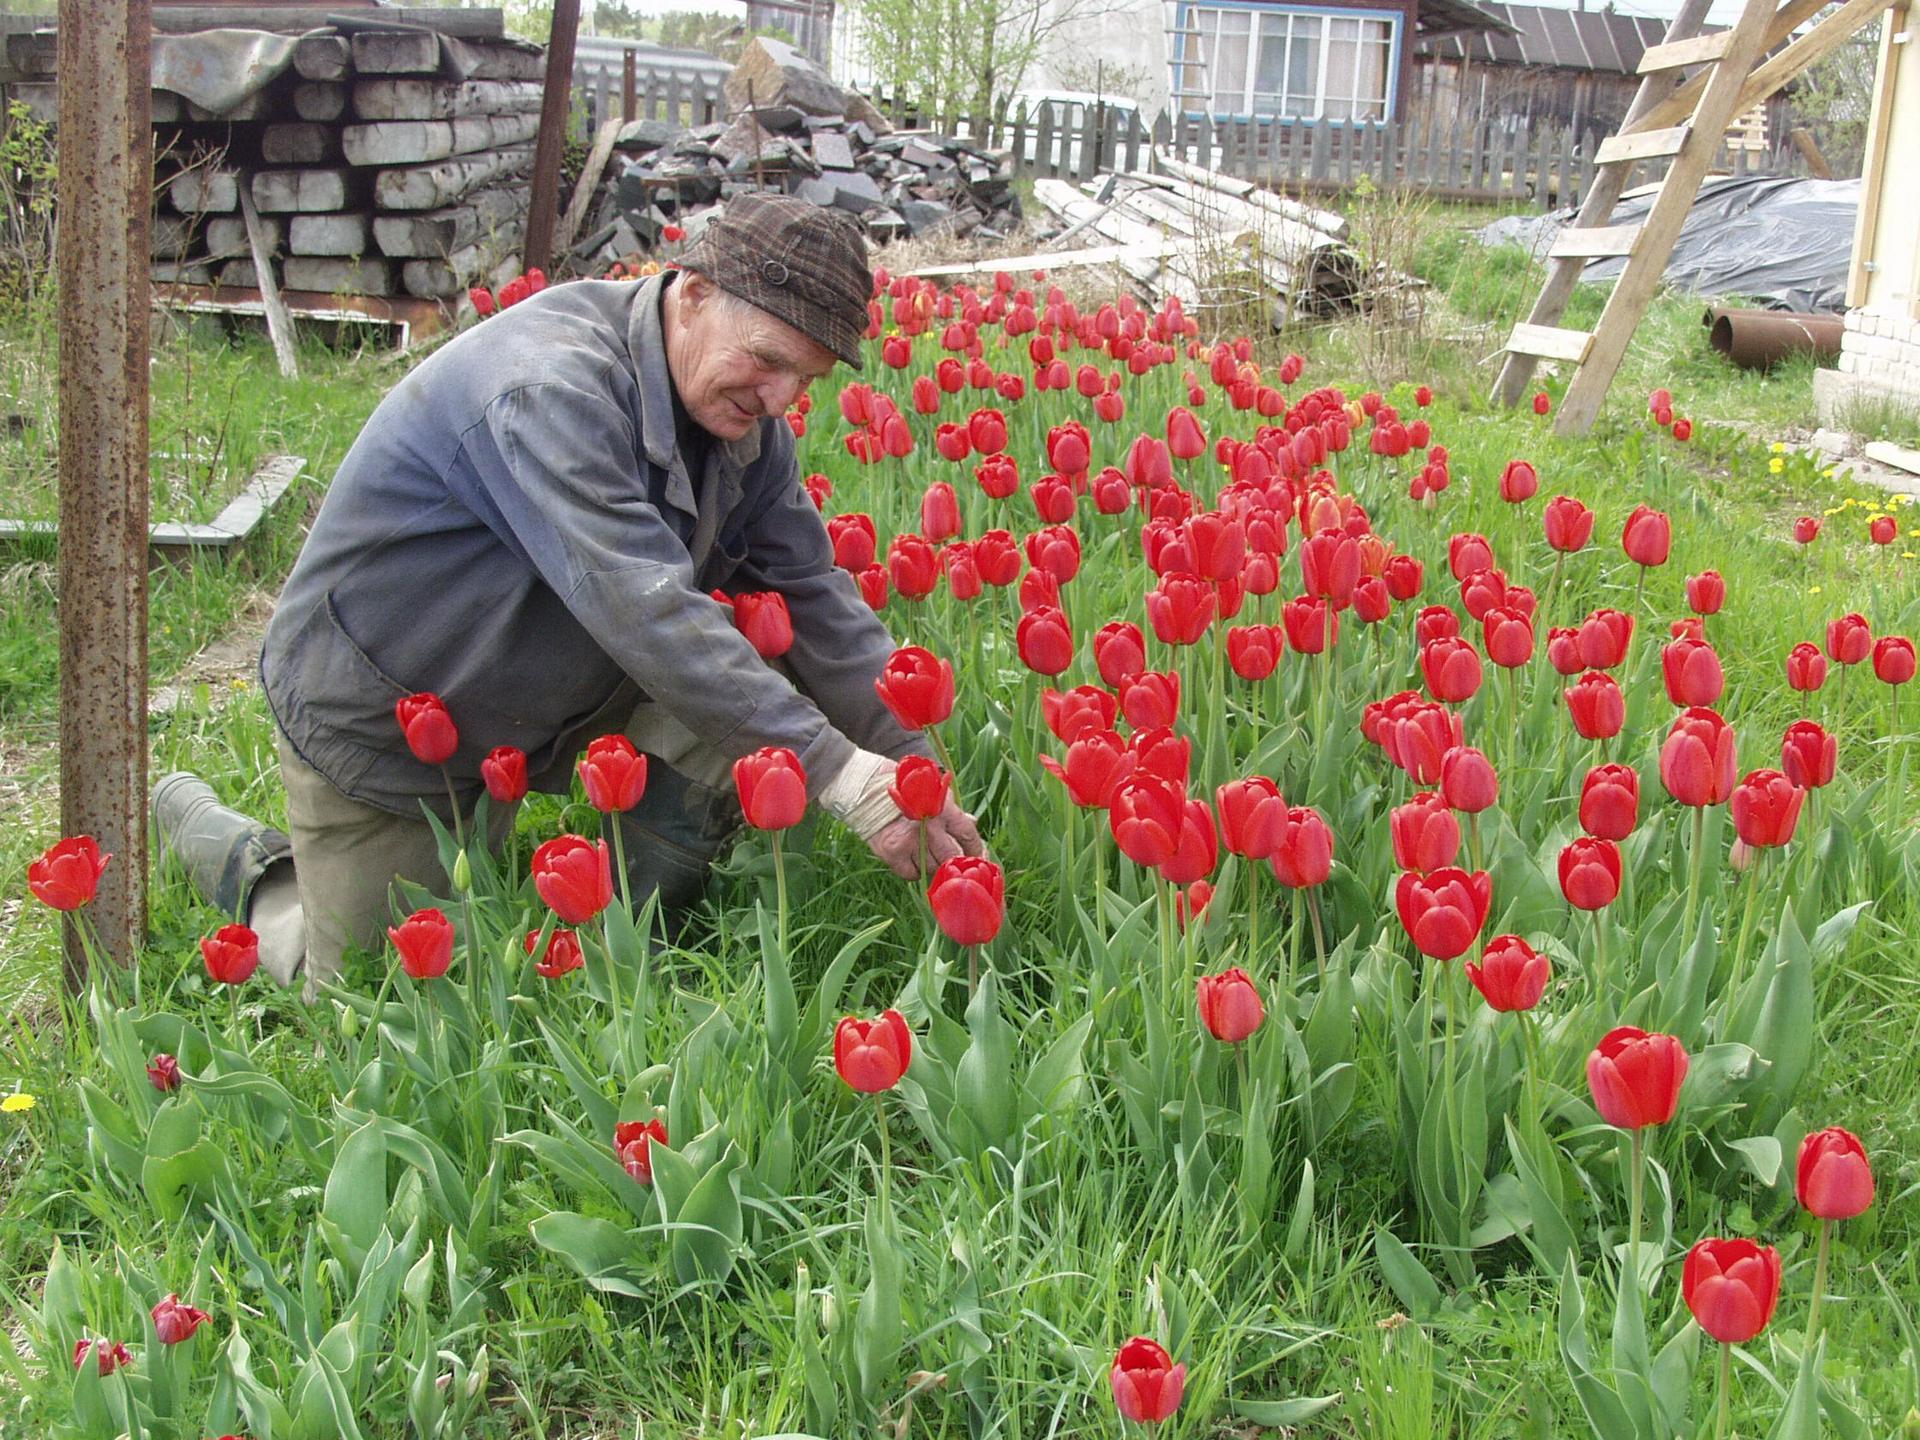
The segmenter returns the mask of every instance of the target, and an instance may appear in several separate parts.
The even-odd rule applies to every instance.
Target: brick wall
[[[1854,376],[1872,388],[1897,391],[1920,399],[1920,322],[1905,314],[1892,313],[1873,307],[1860,307],[1847,312],[1838,369],[1844,374]]]

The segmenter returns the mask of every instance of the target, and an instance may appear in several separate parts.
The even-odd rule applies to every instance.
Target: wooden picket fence
[[[724,74],[673,66],[661,66],[638,62],[628,66],[597,54],[578,57],[573,74],[575,133],[589,140],[603,121],[626,117],[667,120],[685,126],[698,126],[727,119],[726,104],[722,89]],[[627,94],[630,74],[633,93]]]

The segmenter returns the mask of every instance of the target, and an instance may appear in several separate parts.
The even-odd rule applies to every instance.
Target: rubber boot
[[[704,892],[712,862],[744,821],[736,793],[699,784],[656,759],[650,768],[647,786],[641,804],[619,816],[626,856],[628,880],[636,906],[645,895],[657,893],[660,924],[668,939],[676,939]]]
[[[174,772],[157,781],[152,794],[152,817],[163,855],[169,851],[183,867],[195,890],[208,902],[240,923],[255,924],[257,901],[274,913],[263,918],[272,934],[262,932],[261,961],[282,985],[290,983],[304,956],[304,936],[293,877],[291,841],[285,833],[222,804],[211,787],[190,772]]]

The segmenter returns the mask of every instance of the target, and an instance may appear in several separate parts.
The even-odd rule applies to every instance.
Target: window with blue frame
[[[1272,116],[1291,120],[1352,122],[1383,121],[1388,117],[1395,25],[1392,15],[1196,5],[1187,10],[1187,27],[1198,34],[1182,37],[1181,46],[1198,46],[1186,56],[1198,61],[1183,72],[1190,82],[1204,72],[1213,115]]]

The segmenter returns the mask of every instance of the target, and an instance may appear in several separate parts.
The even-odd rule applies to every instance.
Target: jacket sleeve
[[[786,599],[795,639],[785,661],[796,681],[835,727],[864,749],[894,758],[932,753],[922,734],[902,728],[879,698],[873,684],[898,643],[862,598],[852,575],[834,564],[832,546],[820,513],[803,489],[788,432],[777,426],[761,461],[767,468],[766,499],[747,522],[745,558],[732,584],[733,590],[778,590]]]
[[[696,587],[690,556],[679,535],[649,500],[639,436],[629,415],[608,398],[578,385],[550,382],[520,387],[498,396],[462,441],[479,492],[459,497],[495,526],[622,669],[683,725],[734,758],[766,745],[789,747],[799,756],[816,791],[845,765],[854,748],[817,707],[764,662],[720,606]]]

